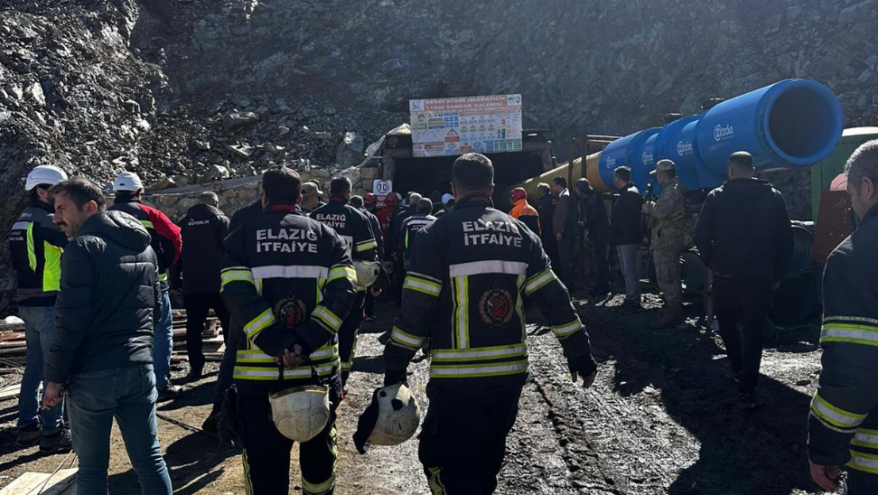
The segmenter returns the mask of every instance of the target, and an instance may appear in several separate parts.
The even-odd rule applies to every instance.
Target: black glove
[[[386,370],[385,372],[384,385],[385,387],[402,383],[407,384],[407,374],[405,368],[400,370]]]
[[[584,356],[568,357],[568,366],[570,371],[577,374],[581,377],[587,377],[597,370],[597,364],[591,355],[582,355]]]

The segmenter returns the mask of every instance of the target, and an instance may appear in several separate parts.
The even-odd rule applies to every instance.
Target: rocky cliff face
[[[36,163],[54,163],[105,183],[122,169],[136,170],[150,183],[182,185],[207,178],[248,175],[271,163],[325,167],[353,158],[336,148],[350,130],[363,134],[366,144],[407,118],[408,98],[522,92],[527,126],[551,129],[561,158],[571,137],[588,133],[623,135],[657,123],[668,112],[697,113],[704,98],[734,96],[788,77],[811,77],[829,85],[842,99],[849,126],[878,121],[878,42],[874,37],[878,0],[802,0],[702,2],[691,0],[617,0],[601,2],[526,0],[174,0],[145,1],[127,0],[7,0],[0,14],[0,166],[4,170],[2,224],[9,224],[21,205],[21,178]],[[783,186],[794,216],[809,217],[807,173]],[[0,291],[12,287],[8,277],[0,283]]]

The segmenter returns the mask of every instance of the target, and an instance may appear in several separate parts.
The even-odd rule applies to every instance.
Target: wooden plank
[[[54,495],[60,495],[67,492],[72,485],[75,493],[75,484],[78,468],[72,468],[59,471],[53,475],[41,490],[34,490],[30,495]]]
[[[76,474],[79,468],[72,468],[59,471],[53,475],[46,473],[26,472],[19,477],[0,491],[0,495],[75,495],[76,491],[75,486]],[[72,493],[70,490],[71,486],[73,489]]]
[[[0,495],[29,495],[38,491],[40,486],[51,476],[47,473],[26,472],[24,473],[0,491]]]
[[[20,390],[21,386],[20,384],[16,384],[0,389],[0,401],[8,400],[10,399],[17,398],[20,394]]]

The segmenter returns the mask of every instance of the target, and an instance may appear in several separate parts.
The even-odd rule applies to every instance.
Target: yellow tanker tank
[[[527,190],[529,202],[536,204],[539,197],[537,184],[544,182],[551,186],[553,178],[560,176],[567,178],[571,187],[578,179],[582,178],[582,174],[581,157],[573,161],[572,175],[568,176],[569,162],[547,172],[523,182],[520,186]],[[586,157],[586,177],[594,188],[596,192],[601,193],[609,192],[614,189],[605,185],[598,172],[598,165],[601,153],[599,152]]]

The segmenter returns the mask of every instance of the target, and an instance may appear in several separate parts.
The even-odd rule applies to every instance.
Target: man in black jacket
[[[626,289],[626,298],[621,308],[623,312],[632,313],[642,309],[638,257],[643,238],[641,228],[642,209],[643,201],[639,191],[631,181],[631,170],[627,167],[618,167],[614,172],[614,185],[619,192],[619,196],[613,206],[610,233],[610,244],[616,246]]]
[[[76,493],[89,494],[107,493],[107,471],[111,428],[114,417],[119,422],[126,448],[144,495],[171,494],[172,488],[157,436],[156,409],[157,395],[152,353],[154,321],[162,314],[158,259],[150,246],[150,235],[138,220],[123,212],[106,212],[103,194],[98,187],[86,179],[76,178],[58,184],[51,189],[56,211],[54,221],[72,240],[65,249],[60,292],[56,303],[57,324],[45,365],[47,384],[43,404],[50,407],[60,403],[62,394],[67,390],[74,449],[79,458]]]
[[[335,231],[346,243],[349,249],[350,255],[353,261],[377,262],[377,243],[369,220],[363,213],[348,204],[352,186],[350,180],[344,177],[336,177],[330,183],[330,203],[312,212],[311,217]],[[346,384],[352,367],[357,345],[359,328],[364,318],[363,309],[367,288],[358,285],[358,293],[353,308],[345,315],[341,315],[343,322],[339,331],[339,351],[342,369],[342,383]]]
[[[202,425],[202,429],[209,432],[216,432],[222,405],[226,392],[233,383],[233,374],[236,361],[237,337],[243,325],[230,314],[228,336],[216,383],[213,400],[213,406],[211,412]],[[263,213],[263,207],[261,198],[253,203],[236,211],[232,216],[229,225],[228,232],[231,234],[245,225],[250,221],[261,217]]]
[[[171,289],[182,290],[187,319],[186,328],[186,344],[190,367],[189,382],[201,379],[205,359],[202,350],[204,324],[212,308],[221,324],[224,340],[228,341],[229,323],[229,313],[222,300],[220,293],[220,261],[222,253],[222,243],[228,233],[229,220],[219,208],[219,199],[215,192],[205,191],[199,197],[199,203],[189,209],[186,215],[179,223],[184,247],[179,261],[171,270]]]
[[[493,208],[491,200],[494,174],[492,163],[486,156],[469,152],[456,160],[451,171],[456,207],[419,233],[404,286],[403,307],[397,318],[384,353],[386,386],[407,381],[406,367],[427,338],[432,338],[431,378],[426,390],[431,403],[420,435],[419,456],[434,494],[492,494],[497,485],[497,475],[502,467],[507,436],[516,419],[521,391],[528,377],[527,336],[522,300],[524,293],[537,304],[561,344],[573,382],[581,377],[586,388],[593,383],[597,370],[586,331],[573,308],[567,290],[556,277],[536,235],[522,223]]]
[[[598,271],[598,279],[590,293],[591,297],[603,296],[609,292],[609,269],[607,255],[609,232],[609,223],[603,200],[600,195],[596,194],[589,181],[583,178],[576,181],[576,187],[584,202],[584,226],[588,232],[588,237],[591,242]]]
[[[762,351],[762,331],[773,290],[779,286],[789,268],[793,245],[792,230],[783,196],[767,182],[753,178],[755,171],[751,156],[745,152],[736,152],[728,160],[728,182],[713,191],[707,196],[698,219],[695,241],[703,261],[714,273],[713,285],[717,318],[733,371],[738,379],[742,406],[746,408],[756,407],[753,395],[759,373]],[[738,309],[743,326],[743,341],[737,330]]]
[[[552,195],[551,187],[546,183],[537,184],[539,197],[537,207],[539,215],[539,222],[541,227],[540,236],[544,249],[549,257],[553,267],[560,267],[560,262],[558,256],[558,248],[553,229],[553,222],[555,206],[555,201]]]
[[[156,321],[155,336],[153,351],[157,387],[160,397],[167,398],[175,396],[182,388],[178,385],[174,385],[170,380],[170,363],[173,346],[173,331],[171,307],[169,295],[168,271],[178,260],[182,250],[182,239],[179,228],[163,212],[142,203],[143,185],[138,175],[131,172],[123,172],[114,181],[113,187],[116,197],[113,205],[108,209],[126,212],[141,222],[151,236],[151,245],[159,261],[159,276],[163,291],[163,311],[162,318]]]
[[[558,203],[555,209],[553,219],[553,229],[558,246],[560,266],[558,268],[560,278],[570,292],[574,292],[574,271],[573,266],[574,244],[577,233],[579,220],[575,201],[567,187],[567,182],[565,178],[560,176],[553,179],[553,192],[558,196]]]

